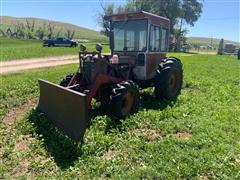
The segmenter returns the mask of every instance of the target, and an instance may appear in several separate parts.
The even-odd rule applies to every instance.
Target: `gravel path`
[[[74,55],[67,55],[69,56],[64,56],[48,57],[36,58],[28,59],[16,60],[0,62],[0,74],[7,74],[21,71],[31,69],[41,68],[67,64],[78,63],[78,56]]]

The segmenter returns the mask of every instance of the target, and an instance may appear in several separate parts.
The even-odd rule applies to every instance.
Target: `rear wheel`
[[[159,64],[159,68],[158,68],[154,83],[155,85],[155,93],[158,98],[164,98],[170,100],[175,100],[180,93],[181,92],[183,75],[182,64],[180,60],[178,58],[174,57],[170,57],[166,59],[165,59]]]
[[[111,91],[108,106],[108,112],[112,115],[118,118],[125,118],[128,116],[137,112],[139,108],[139,104],[140,98],[138,86],[133,82],[131,81],[126,81],[116,85]]]

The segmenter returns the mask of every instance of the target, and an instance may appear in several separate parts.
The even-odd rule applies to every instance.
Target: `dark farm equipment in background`
[[[110,41],[111,55],[103,55],[101,52],[103,47],[99,44],[96,45],[96,52],[87,52],[85,46],[81,45],[79,55],[80,63],[79,71],[72,74],[68,75],[57,85],[43,80],[39,80],[40,90],[40,98],[38,108],[40,111],[45,113],[49,120],[50,120],[67,135],[71,138],[77,140],[82,138],[89,120],[88,113],[93,98],[100,102],[102,107],[105,111],[118,118],[124,118],[137,112],[139,107],[140,99],[139,89],[150,87],[155,87],[156,98],[172,100],[176,99],[180,93],[182,85],[182,65],[179,59],[172,57],[166,57],[169,41],[169,19],[151,14],[146,12],[137,12],[139,13],[118,14],[104,17],[110,24]]]
[[[224,53],[235,53],[236,51],[236,45],[235,45],[231,43],[226,43],[224,49]]]

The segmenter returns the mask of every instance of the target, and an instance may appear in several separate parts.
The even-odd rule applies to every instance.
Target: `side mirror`
[[[86,52],[86,46],[82,44],[80,46],[80,51],[84,52],[85,50]]]
[[[103,48],[101,44],[99,43],[97,44],[96,45],[96,50],[99,52],[101,52]]]

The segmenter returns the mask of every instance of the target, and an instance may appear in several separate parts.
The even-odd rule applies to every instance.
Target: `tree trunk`
[[[176,51],[180,51],[181,49],[181,42],[182,30],[183,20],[181,17],[180,24],[179,32],[177,34],[177,40],[176,47]]]

